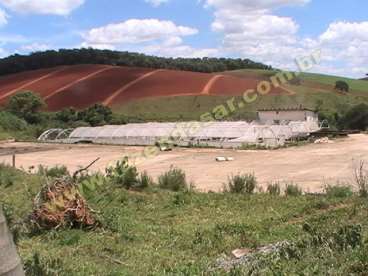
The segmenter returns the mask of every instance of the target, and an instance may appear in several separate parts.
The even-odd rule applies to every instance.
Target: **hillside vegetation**
[[[49,68],[64,65],[93,64],[101,64],[123,66],[140,67],[162,69],[168,69],[183,70],[197,72],[219,72],[229,70],[234,70],[243,68],[264,69],[271,69],[273,67],[247,59],[215,58],[167,58],[152,56],[136,53],[124,52],[105,50],[100,50],[89,48],[87,49],[61,49],[57,51],[52,50],[41,52],[36,52],[29,55],[21,55],[17,54],[1,59],[0,60],[0,75],[12,74],[30,70]]]

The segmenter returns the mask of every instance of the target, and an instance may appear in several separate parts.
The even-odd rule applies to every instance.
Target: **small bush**
[[[275,196],[279,196],[281,193],[281,191],[280,184],[276,182],[277,183],[270,183],[267,188],[267,192],[271,195]]]
[[[328,185],[325,189],[326,195],[330,197],[340,198],[344,198],[349,197],[353,195],[353,192],[350,186],[334,186]]]
[[[20,176],[20,172],[16,169],[6,165],[2,164],[0,164],[0,187],[2,186],[6,188],[12,186],[19,177]]]
[[[126,156],[122,161],[118,161],[114,167],[110,167],[106,169],[106,174],[108,179],[114,184],[119,185],[127,189],[135,188],[135,187],[139,186],[139,182],[137,168],[134,166],[130,166],[128,162],[128,158]]]
[[[301,188],[297,185],[293,184],[288,184],[286,185],[285,194],[287,196],[299,196],[303,194],[303,192]]]
[[[185,172],[180,169],[171,167],[169,171],[160,176],[158,180],[160,188],[169,190],[174,191],[182,191],[189,190],[190,186],[187,182]]]
[[[253,175],[255,174],[245,174],[243,175],[237,175],[233,176],[229,179],[226,189],[225,187],[225,191],[232,193],[245,194],[253,194],[257,185],[257,181],[255,176]]]
[[[349,92],[350,88],[348,83],[344,81],[338,80],[340,81],[336,81],[335,85],[335,89],[340,91],[343,92]]]
[[[38,169],[38,174],[42,176],[45,176],[49,178],[57,178],[70,177],[70,174],[66,166],[57,166],[49,168],[40,165]]]
[[[139,178],[138,181],[136,188],[139,189],[144,189],[150,187],[148,186],[153,186],[154,182],[152,178],[146,173],[148,172],[145,172],[141,173]]]

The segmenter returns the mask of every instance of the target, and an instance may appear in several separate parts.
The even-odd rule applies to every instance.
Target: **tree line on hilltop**
[[[89,64],[101,64],[119,66],[144,67],[158,69],[167,69],[189,71],[210,73],[215,72],[220,72],[229,70],[248,69],[257,69],[272,70],[271,66],[266,65],[247,59],[217,58],[169,58],[159,57],[136,53],[94,49],[90,48],[84,48],[80,49],[69,49],[51,50],[31,53],[30,55],[23,55],[15,54],[0,60],[0,75],[12,74],[30,70],[40,69],[66,65]]]

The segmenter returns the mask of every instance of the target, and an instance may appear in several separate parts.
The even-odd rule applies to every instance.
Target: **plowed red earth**
[[[74,82],[83,77],[94,72],[103,68],[103,66],[99,65],[77,65],[60,70],[53,75],[41,81],[31,85],[25,88],[25,90],[35,91],[43,97],[47,97],[51,93]]]
[[[151,71],[151,69],[147,69],[123,67],[112,67],[112,68],[94,76],[87,80],[79,83],[48,99],[47,102],[50,110],[57,110],[66,106],[73,106],[79,108],[84,108],[92,105],[96,103],[101,103],[104,101],[116,91],[125,85],[131,82],[145,74]]]
[[[208,74],[178,71],[164,71],[160,71],[152,75],[152,76],[141,81],[132,86],[123,93],[118,96],[113,104],[114,105],[127,101],[143,98],[153,97],[178,96],[197,95],[201,93],[208,82],[214,75]]]
[[[60,69],[61,68],[54,68],[50,69],[45,69],[25,72],[1,77],[0,80],[0,97],[2,97],[13,90],[17,90],[18,88],[23,86],[41,77]]]
[[[231,76],[218,74],[212,74],[167,70],[157,70],[144,68],[124,67],[117,67],[102,65],[74,65],[26,72],[0,77],[0,103],[4,103],[8,97],[12,96],[18,91],[31,90],[42,96],[46,101],[50,110],[59,110],[66,107],[84,108],[96,103],[102,103],[114,107],[118,107],[129,101],[138,99],[171,96],[203,95],[224,96],[232,96],[241,95],[248,89],[255,89],[261,79]],[[271,94],[285,92],[281,89],[273,89]]]

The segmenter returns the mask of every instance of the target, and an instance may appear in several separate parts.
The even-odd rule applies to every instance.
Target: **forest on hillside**
[[[249,59],[215,58],[168,58],[152,56],[138,53],[114,51],[108,50],[100,50],[89,48],[83,48],[81,49],[69,49],[51,50],[40,52],[35,52],[28,55],[23,55],[15,54],[0,60],[0,75],[4,75],[39,69],[65,65],[90,64],[102,64],[118,66],[143,67],[158,69],[168,69],[210,73],[215,72],[220,72],[229,70],[248,69],[260,69],[271,70],[273,67],[255,62]]]

